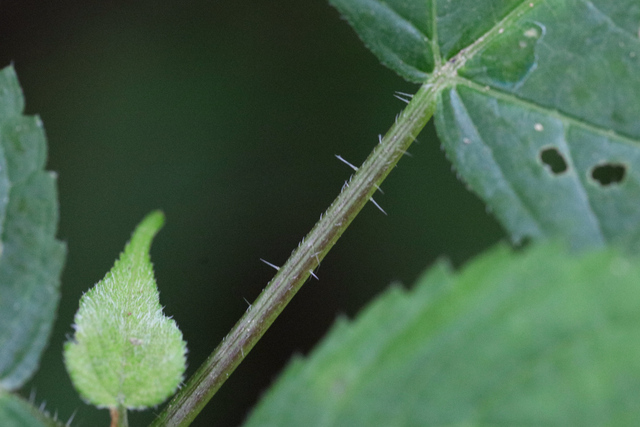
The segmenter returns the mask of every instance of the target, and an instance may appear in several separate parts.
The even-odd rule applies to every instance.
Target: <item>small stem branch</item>
[[[178,426],[188,426],[191,422],[254,346],[297,292],[352,221],[396,164],[434,113],[438,94],[448,80],[442,73],[435,73],[428,83],[422,86],[388,132],[325,213],[245,314],[152,424],[153,427]]]
[[[127,410],[124,406],[119,406],[116,408],[109,408],[111,418],[111,422],[110,427],[128,427],[128,423]]]

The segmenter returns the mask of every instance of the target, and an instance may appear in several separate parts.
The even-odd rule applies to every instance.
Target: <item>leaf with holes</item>
[[[40,118],[23,115],[24,99],[14,69],[8,66],[0,71],[0,330],[0,390],[15,390],[21,387],[36,370],[41,354],[47,343],[58,305],[60,276],[65,256],[65,245],[55,238],[58,220],[58,207],[55,175],[44,170],[47,150],[44,130]]]
[[[346,17],[367,45],[383,62],[408,80],[429,84],[445,72],[449,77],[440,90],[435,118],[437,130],[448,156],[463,179],[487,204],[516,242],[526,236],[536,237],[565,236],[575,248],[614,242],[635,251],[640,250],[640,31],[640,3],[636,0],[457,0],[330,0]]]
[[[640,268],[636,255],[622,255],[612,248],[574,255],[554,244],[535,244],[522,253],[511,253],[503,244],[486,253],[455,274],[443,262],[430,269],[410,292],[394,286],[350,322],[340,321],[308,358],[294,360],[251,415],[244,427],[299,426],[632,426],[640,423],[636,402],[640,396],[640,289],[637,284]]]

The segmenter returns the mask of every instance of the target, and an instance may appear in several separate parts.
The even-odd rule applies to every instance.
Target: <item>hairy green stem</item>
[[[164,409],[151,425],[155,427],[166,426],[188,426],[262,336],[316,268],[362,208],[370,199],[379,185],[387,176],[434,113],[439,92],[451,81],[450,67],[446,65],[419,90],[391,128],[349,182],[344,185],[343,190],[263,291],[214,351]]]
[[[120,405],[116,408],[110,408],[111,423],[111,427],[128,427],[128,416],[126,407]]]

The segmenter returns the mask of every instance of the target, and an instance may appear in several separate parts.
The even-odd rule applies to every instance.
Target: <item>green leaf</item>
[[[341,320],[307,359],[295,358],[250,416],[246,426],[480,426],[499,425],[522,426],[567,426],[640,425],[637,402],[640,397],[640,264],[637,258],[624,256],[611,248],[581,255],[569,254],[558,245],[543,244],[515,254],[503,245],[493,249],[454,274],[444,262],[432,267],[410,292],[395,286],[372,303],[351,323]]]
[[[430,6],[428,1],[416,1],[392,0],[388,1],[362,0],[349,1],[341,0],[330,0],[331,3],[341,11],[361,37],[368,48],[372,50],[384,64],[388,66],[410,81],[419,82],[425,81],[434,66],[434,57],[430,38],[432,21],[425,19],[429,13]]]
[[[47,152],[44,130],[40,118],[24,116],[24,99],[14,69],[8,66],[0,71],[0,271],[0,389],[14,390],[22,386],[36,370],[42,352],[48,341],[59,299],[60,276],[65,256],[65,245],[55,239],[58,220],[58,207],[55,175],[44,170]]]
[[[174,320],[164,316],[160,303],[149,254],[151,241],[164,222],[163,214],[157,211],[148,215],[135,230],[130,241],[110,272],[81,298],[79,309],[75,317],[75,338],[65,344],[64,352],[65,364],[74,384],[84,399],[98,407],[140,409],[159,404],[173,394],[182,380],[186,362],[186,345]]]
[[[437,130],[448,156],[463,179],[485,201],[516,242],[526,236],[538,237],[564,236],[575,247],[596,246],[612,242],[635,251],[640,250],[640,118],[640,5],[637,0],[559,0],[551,2],[539,0],[460,0],[456,1],[396,0],[332,0],[380,60],[409,80],[431,84],[446,74],[446,83],[442,85],[435,117]],[[418,61],[420,52],[432,58]],[[419,31],[424,37],[420,39],[412,34]]]
[[[62,424],[54,420],[18,396],[0,391],[0,419],[2,427],[62,427]]]

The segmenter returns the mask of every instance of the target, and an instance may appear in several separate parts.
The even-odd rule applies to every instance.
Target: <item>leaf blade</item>
[[[20,397],[14,394],[6,393],[0,391],[0,421],[3,427],[62,427],[62,424],[52,418],[47,414],[42,412]]]
[[[55,239],[58,220],[56,180],[54,175],[43,170],[46,160],[46,140],[41,121],[36,117],[23,116],[24,100],[15,72],[11,66],[0,71],[0,228],[2,234],[2,248],[0,262],[0,386],[6,390],[15,390],[24,384],[33,374],[48,340],[59,298],[60,277],[66,252],[65,244]]]
[[[636,280],[640,272],[636,258],[627,257],[611,249],[576,256],[556,245],[537,245],[520,255],[511,254],[504,246],[499,246],[454,274],[443,264],[433,267],[409,293],[393,287],[368,307],[351,323],[339,322],[306,360],[295,359],[251,415],[245,426],[332,425],[336,426],[375,425],[409,426],[418,425],[635,425],[640,418],[640,413],[631,407],[637,398],[640,348],[637,307],[640,295]]]
[[[473,190],[484,199],[516,241],[526,236],[542,238],[563,235],[576,247],[614,243],[635,251],[640,250],[640,209],[638,205],[640,126],[635,118],[640,114],[640,105],[632,100],[640,98],[640,84],[635,77],[640,70],[640,40],[629,39],[630,33],[611,30],[617,26],[582,1],[568,0],[562,3],[538,4],[503,33],[506,41],[496,40],[487,44],[458,71],[462,79],[454,90],[444,92],[440,110],[436,112],[436,125],[448,156]],[[522,66],[518,79],[498,79],[499,69],[516,57],[518,49],[529,51],[534,60],[531,73]],[[567,171],[552,173],[541,158],[546,149],[555,150],[567,165]],[[594,173],[601,168],[620,168],[622,174],[618,181],[606,185],[598,181]],[[536,212],[532,215],[512,213],[516,205],[525,205]],[[468,128],[477,129],[482,138],[465,135]],[[578,28],[561,24],[573,19],[582,23]],[[467,112],[463,120],[450,112],[463,109]],[[494,153],[494,161],[488,160],[481,151]],[[593,39],[585,41],[579,35],[589,33]],[[514,192],[502,191],[504,186],[516,188]],[[463,159],[485,158],[474,163]],[[502,160],[497,159],[496,151],[503,154]]]
[[[562,236],[576,248],[614,243],[633,251],[640,251],[640,183],[638,154],[640,142],[640,78],[640,6],[633,0],[617,2],[576,0],[542,1],[538,0],[497,2],[493,0],[469,1],[435,2],[423,22],[432,22],[433,39],[442,57],[425,84],[433,84],[442,72],[450,75],[450,82],[442,88],[439,106],[435,114],[436,128],[445,150],[459,175],[476,194],[481,197],[516,242],[526,237],[547,238]],[[339,1],[352,4],[352,9],[342,6],[341,11],[357,16],[366,15],[371,9],[367,4],[348,0]],[[353,25],[365,41],[372,37],[385,38],[385,31],[376,32],[375,22],[364,32],[359,26]],[[372,49],[388,65],[381,53]],[[417,0],[406,3],[424,4]],[[556,163],[547,161],[550,155]]]
[[[623,29],[610,17],[594,6],[608,3],[600,1],[565,0],[551,4],[538,2],[511,24],[513,28],[506,28],[503,36],[486,45],[464,64],[459,71],[460,76],[482,86],[486,85],[513,94],[518,98],[550,110],[556,110],[595,127],[613,131],[621,135],[637,139],[640,135],[640,124],[637,119],[640,109],[636,101],[640,95],[640,83],[636,77],[640,64],[640,42],[637,23],[633,33],[628,29]],[[509,85],[495,77],[514,56],[518,56],[520,51],[529,51],[535,58],[535,72],[531,73],[516,85]],[[610,14],[628,11],[627,6],[632,2],[620,2],[608,7]],[[636,19],[640,19],[640,12],[636,6]]]
[[[331,4],[339,10],[356,30],[367,47],[375,53],[383,63],[401,75],[406,79],[413,82],[421,82],[425,80],[435,65],[434,54],[432,50],[432,29],[430,23],[425,19],[431,6],[431,1],[415,2],[408,2],[400,0],[381,1],[377,0],[330,0]]]
[[[186,362],[186,345],[174,320],[163,316],[149,255],[151,241],[164,222],[163,214],[157,211],[150,214],[140,223],[119,259],[105,277],[82,297],[75,319],[75,339],[66,343],[64,351],[65,364],[75,386],[85,400],[99,407],[140,409],[159,404],[174,392],[182,380]]]

